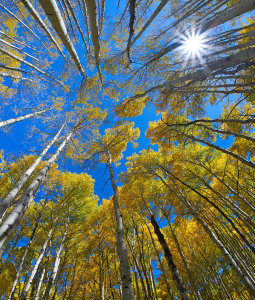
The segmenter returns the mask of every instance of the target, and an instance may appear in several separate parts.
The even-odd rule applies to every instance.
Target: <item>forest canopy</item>
[[[9,300],[106,299],[138,300],[238,299],[255,299],[255,135],[254,131],[255,117],[255,35],[255,0],[0,0],[0,239],[0,298]]]

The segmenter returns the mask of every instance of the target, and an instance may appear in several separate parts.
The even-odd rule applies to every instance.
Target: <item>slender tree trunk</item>
[[[136,295],[138,300],[140,300],[140,293],[138,279],[137,275],[136,266],[134,266],[134,274],[136,286]]]
[[[90,31],[91,33],[92,41],[94,48],[94,53],[96,65],[101,82],[102,82],[101,69],[100,70],[99,57],[100,48],[99,39],[99,34],[98,30],[97,17],[96,18],[97,12],[95,0],[81,0],[86,2],[87,13],[88,13],[90,25]]]
[[[173,279],[175,280],[177,287],[180,293],[180,296],[182,300],[187,300],[189,299],[186,288],[184,285],[183,281],[175,264],[173,260],[172,255],[168,246],[165,240],[165,238],[160,229],[155,218],[152,214],[150,219],[152,224],[154,228],[154,231],[157,236],[160,243],[164,251],[164,255],[168,264],[169,267],[173,275]]]
[[[21,0],[24,5],[28,10],[33,17],[44,31],[48,37],[49,37],[52,42],[53,43],[64,58],[66,61],[66,58],[61,49],[59,45],[53,36],[50,32],[47,26],[41,18],[35,9],[32,4],[29,0]]]
[[[114,300],[115,300],[114,294],[113,290],[114,291],[112,284],[112,280],[111,275],[109,263],[108,256],[106,256],[106,260],[108,272],[107,271],[108,275],[110,288],[111,294],[111,299]]]
[[[34,266],[28,281],[26,285],[25,289],[22,294],[20,298],[20,300],[26,300],[27,298],[28,293],[30,289],[30,287],[34,278],[36,274],[40,264],[44,256],[44,254],[46,250],[48,243],[51,237],[53,232],[53,228],[51,228],[48,234],[43,246],[40,254]]]
[[[127,50],[127,56],[130,64],[132,62],[131,59],[130,55],[131,41],[134,34],[134,23],[136,18],[135,14],[136,0],[129,0],[129,12],[130,16],[129,25],[129,35],[127,43],[126,52]]]
[[[235,7],[229,8],[218,13],[215,18],[212,19],[205,23],[200,30],[200,34],[208,30],[216,27],[225,23],[230,20],[235,18],[254,9],[255,8],[255,4],[254,0],[250,0],[246,1],[239,1],[238,5],[233,6]],[[166,54],[176,49],[181,46],[181,42],[174,42],[161,51],[148,62],[144,65],[147,66],[155,61],[156,61]]]
[[[29,114],[19,117],[10,119],[5,121],[1,121],[0,123],[0,127],[6,126],[11,124],[16,123],[20,121],[22,121],[26,119],[32,118],[42,114],[49,110],[50,109],[44,109],[46,110],[42,110],[34,113]]]
[[[253,47],[240,51],[236,53],[215,61],[209,62],[206,67],[206,73],[204,69],[200,69],[192,73],[166,81],[162,84],[152,87],[142,93],[134,95],[127,100],[132,100],[144,97],[151,92],[164,88],[166,89],[163,93],[169,93],[174,90],[179,90],[177,89],[185,86],[187,82],[194,84],[194,83],[208,79],[209,76],[215,75],[224,74],[224,70],[235,66],[241,64],[245,64],[244,69],[247,68],[247,63],[255,58],[254,48]]]
[[[139,258],[142,271],[144,275],[145,280],[147,288],[148,295],[147,298],[149,299],[153,299],[153,295],[152,294],[150,282],[147,272],[147,270],[144,259],[143,246],[143,242],[142,240],[140,244],[140,242],[138,229],[136,225],[134,225],[135,230],[136,234],[136,238],[138,243],[139,254]]]
[[[22,63],[23,63],[33,69],[47,77],[51,79],[59,84],[63,86],[63,85],[60,81],[53,77],[48,74],[37,67],[33,64],[28,62],[14,54],[4,49],[0,48],[0,52],[1,52],[6,55]]]
[[[37,61],[38,62],[40,62],[38,61],[43,62],[33,56],[29,54],[20,48],[15,46],[8,42],[0,38],[0,43],[1,43],[7,46],[8,47],[10,47],[24,54],[25,56]]]
[[[41,288],[43,281],[46,269],[47,268],[43,268],[40,278],[36,292],[35,299],[35,300],[39,300],[40,298],[40,294]]]
[[[52,273],[50,276],[46,289],[44,293],[43,300],[48,300],[50,297],[51,292],[57,275],[60,263],[61,257],[62,252],[64,248],[64,244],[67,233],[68,223],[67,224],[66,229],[59,248],[56,254],[56,256],[55,261]]]
[[[171,300],[174,300],[174,297],[171,288],[170,284],[167,277],[166,271],[160,257],[159,252],[157,248],[153,237],[150,229],[148,224],[146,220],[145,221],[146,225],[148,229],[151,239],[154,249],[157,255],[158,260],[160,267],[160,269],[162,273],[166,283],[169,296]]]
[[[228,189],[238,198],[242,200],[243,203],[245,203],[245,205],[249,207],[250,211],[251,209],[254,214],[255,212],[255,207],[246,199],[237,191],[234,189],[222,179],[215,173],[209,168],[204,165],[199,165],[200,166],[211,173],[216,179],[220,182]],[[193,164],[197,164],[196,162],[190,161]]]
[[[77,27],[79,32],[81,36],[85,47],[87,52],[88,52],[87,44],[84,38],[83,32],[82,28],[81,28],[77,18],[75,14],[74,10],[69,0],[65,0],[68,7],[70,11],[75,22],[76,26]]]
[[[184,254],[182,250],[177,237],[173,229],[171,224],[167,217],[167,219],[169,226],[171,232],[176,245],[179,253],[181,257],[188,275],[189,280],[191,285],[191,290],[192,288],[195,292],[197,299],[198,299],[202,300],[201,296],[194,279],[187,262]],[[164,214],[165,216],[165,211]]]
[[[50,21],[52,25],[62,42],[65,46],[72,57],[78,69],[83,76],[86,79],[86,75],[80,61],[75,49],[70,39],[64,22],[60,11],[56,1],[54,0],[39,0],[40,3],[43,9]]]
[[[154,299],[158,300],[156,285],[153,272],[152,263],[151,255],[148,241],[147,239],[148,254],[149,258],[149,274],[151,282],[152,290],[154,295]]]
[[[37,280],[38,282],[38,278],[36,278],[35,277],[31,285],[31,290],[29,296],[29,300],[33,300],[35,295]],[[37,277],[38,277],[38,273],[37,272]]]
[[[78,255],[77,255],[75,259],[75,261],[73,265],[73,270],[72,279],[70,285],[69,294],[68,299],[72,299],[72,294],[75,281],[76,267],[77,267]]]
[[[10,78],[14,80],[19,80],[26,81],[35,82],[35,81],[29,78],[25,77],[17,76],[7,73],[0,72],[0,77],[5,77]]]
[[[38,157],[34,162],[14,185],[10,191],[0,204],[0,224],[7,210],[27,180],[32,174],[35,169],[39,164],[50,148],[56,141],[61,133],[65,125],[65,122],[63,125],[55,136],[48,145],[44,149]]]
[[[245,226],[250,227],[249,229],[254,230],[255,229],[255,225],[253,221],[252,222],[252,217],[251,217],[241,209],[236,204],[221,193],[217,190],[213,188],[210,184],[201,177],[191,171],[191,173],[201,180],[206,187],[219,197],[219,199],[222,199],[223,205],[227,207],[242,221]]]
[[[202,33],[210,28],[213,28],[222,24],[226,23],[226,22],[235,18],[254,9],[255,9],[255,1],[253,0],[242,1],[244,0],[238,2],[236,6],[230,7],[230,8],[220,12],[215,18],[209,21],[205,24],[202,27]]]
[[[9,14],[21,24],[33,34],[31,35],[33,35],[41,42],[44,47],[48,50],[48,49],[45,45],[41,40],[29,26],[28,26],[19,18],[8,9],[0,3],[0,7],[4,10]]]
[[[100,245],[100,240],[99,242],[99,286],[100,296],[100,300],[104,300],[104,276],[103,259],[103,252]]]
[[[200,224],[201,224],[205,231],[215,243],[219,248],[222,252],[222,253],[232,267],[236,272],[238,276],[242,281],[246,287],[251,296],[251,297],[255,297],[255,287],[251,280],[250,279],[243,271],[238,265],[235,260],[227,249],[223,244],[217,237],[211,229],[202,219],[197,212],[182,193],[181,192],[179,188],[178,189],[182,196],[182,197],[171,188],[165,181],[161,176],[157,175],[161,180],[164,184],[171,191],[184,203],[184,205],[188,207],[193,215],[194,215]]]
[[[15,231],[26,211],[34,199],[35,196],[42,183],[45,181],[47,175],[50,168],[55,161],[70,139],[74,132],[71,130],[54,154],[48,161],[44,167],[39,173],[37,177],[34,180],[29,186],[20,198],[10,213],[4,221],[0,227],[0,250],[2,255],[5,249],[6,245],[6,241],[10,239],[12,232]]]
[[[41,214],[40,214],[37,219],[33,230],[31,235],[29,239],[29,241],[25,249],[24,253],[22,257],[16,274],[15,279],[13,283],[11,291],[9,295],[8,300],[11,300],[15,292],[16,286],[19,279],[19,276],[21,271],[23,267],[24,262],[31,245],[37,229],[39,222],[41,218]]]
[[[184,185],[194,192],[213,206],[226,220],[230,223],[234,230],[238,233],[241,238],[247,245],[254,254],[255,252],[255,248],[245,236],[228,216],[224,213],[222,209],[218,207],[215,203],[210,200],[210,199],[199,192],[194,188],[183,181],[179,178],[163,167],[161,165],[161,167],[167,174],[171,176],[176,180]]]
[[[153,13],[143,26],[139,32],[135,37],[131,43],[130,42],[130,47],[133,46],[133,45],[140,37],[149,26],[152,22],[157,16],[165,6],[169,0],[161,0],[155,11]]]
[[[6,37],[7,39],[12,41],[27,48],[29,48],[29,49],[34,51],[35,52],[39,53],[43,53],[43,52],[33,48],[28,45],[27,44],[15,39],[9,35],[2,31],[0,31],[0,34]]]
[[[114,192],[113,199],[114,209],[117,227],[116,231],[116,235],[118,254],[120,262],[120,266],[122,286],[122,299],[125,300],[133,300],[132,283],[128,257],[128,253],[124,237],[123,222],[119,206],[118,189],[115,182],[112,165],[110,153],[108,152],[109,161],[108,164],[110,175],[111,184]]]
[[[133,258],[133,260],[135,264],[137,270],[139,274],[140,279],[143,291],[143,295],[145,299],[149,299],[145,286],[142,274],[142,270],[141,272],[140,267],[136,258],[136,254],[134,250],[134,244],[133,242],[131,246],[128,240],[128,239],[127,237],[127,242]]]

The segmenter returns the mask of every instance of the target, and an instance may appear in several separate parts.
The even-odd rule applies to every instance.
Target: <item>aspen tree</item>
[[[39,164],[50,148],[57,140],[63,129],[66,124],[65,122],[51,141],[45,148],[34,162],[14,185],[6,196],[2,201],[0,205],[0,220],[2,220],[8,208],[11,204],[23,186],[27,180],[32,174],[35,169]]]
[[[45,180],[49,170],[52,165],[66,145],[74,133],[73,129],[69,134],[67,134],[63,141],[58,148],[55,153],[47,162],[46,164],[34,180],[19,199],[8,216],[6,218],[0,227],[0,247],[2,255],[4,250],[7,245],[6,244],[9,239],[11,234],[17,227],[25,213],[27,209],[33,201],[36,194],[41,185]]]
[[[83,76],[85,79],[86,77],[85,72],[82,66],[78,56],[74,47],[71,41],[66,28],[56,1],[54,0],[42,0],[40,1],[39,1],[42,7],[49,19],[53,27],[63,43],[67,49],[74,60],[77,67],[80,72]]]
[[[40,253],[38,257],[30,275],[28,281],[24,290],[21,295],[20,299],[24,300],[27,299],[27,295],[29,291],[33,280],[38,270],[40,264],[43,258],[48,244],[52,236],[53,232],[53,228],[51,228],[48,233],[42,248]]]
[[[22,116],[15,118],[10,119],[3,121],[0,122],[0,127],[3,127],[20,121],[24,121],[23,120],[32,118],[42,114],[49,110],[50,109],[46,109],[44,110],[38,111],[33,113]]]
[[[66,61],[66,58],[62,50],[52,34],[50,32],[47,26],[41,18],[40,16],[29,0],[21,0],[25,7],[28,9],[30,13],[38,23],[40,26],[44,31],[47,35],[58,50],[61,54]]]

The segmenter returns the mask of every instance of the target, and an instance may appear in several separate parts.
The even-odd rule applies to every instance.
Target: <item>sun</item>
[[[198,55],[203,49],[204,48],[203,39],[201,35],[194,35],[186,37],[183,43],[184,50],[188,52],[190,54],[194,55]]]
[[[181,54],[186,56],[185,61],[190,60],[188,59],[196,60],[200,60],[202,59],[202,55],[205,54],[209,47],[207,41],[205,34],[205,33],[196,32],[195,30],[190,31],[192,32],[187,32],[184,34],[180,34],[180,39],[179,41],[181,45],[179,48]]]

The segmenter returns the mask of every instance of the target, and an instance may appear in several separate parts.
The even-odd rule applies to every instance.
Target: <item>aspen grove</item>
[[[21,0],[0,0],[0,288],[0,299],[41,300],[118,300],[184,300],[255,299],[255,75],[255,0]]]

